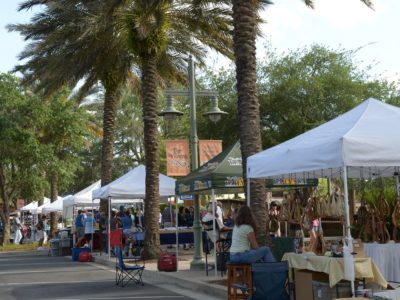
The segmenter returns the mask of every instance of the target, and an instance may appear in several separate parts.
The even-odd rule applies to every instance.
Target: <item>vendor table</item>
[[[163,245],[167,245],[176,244],[176,229],[163,229],[165,230],[160,230],[160,244]],[[189,244],[194,243],[193,229],[179,229],[178,227],[178,243],[181,244]]]
[[[368,243],[364,243],[364,250],[367,256],[371,257],[378,267],[384,277],[387,281],[400,282],[400,244],[392,242],[386,244]]]
[[[294,253],[285,253],[282,260],[287,260],[290,268],[308,270],[316,272],[322,272],[328,274],[330,287],[335,286],[339,281],[344,279],[344,262],[343,258],[339,258],[326,256],[318,256],[313,253],[296,254]],[[387,282],[371,258],[367,257],[368,258],[355,258],[355,272],[356,278],[364,279],[368,282],[373,282],[378,284],[385,288],[387,287]]]

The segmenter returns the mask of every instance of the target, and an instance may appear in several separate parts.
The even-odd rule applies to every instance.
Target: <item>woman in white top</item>
[[[265,246],[259,247],[255,237],[255,233],[254,231],[256,228],[253,216],[249,207],[247,206],[242,206],[239,210],[235,219],[235,225],[233,229],[232,242],[230,250],[230,261],[234,263],[243,263],[266,262],[277,262],[273,255],[270,249]]]

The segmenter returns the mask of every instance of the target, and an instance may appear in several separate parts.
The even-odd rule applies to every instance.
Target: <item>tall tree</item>
[[[43,149],[37,139],[37,130],[43,123],[43,108],[40,104],[40,99],[36,97],[29,91],[22,88],[17,78],[7,74],[0,74],[0,186],[0,200],[2,207],[0,210],[0,217],[3,224],[3,239],[2,244],[8,244],[10,240],[10,221],[9,223],[10,210],[16,208],[15,201],[19,198],[31,199],[38,195],[38,191],[40,187],[42,179],[40,175],[40,164],[43,159]]]
[[[247,0],[232,0],[233,20],[234,24],[233,37],[236,72],[238,103],[237,101],[239,120],[239,129],[242,157],[243,175],[246,179],[247,169],[247,157],[248,157],[262,150],[261,137],[259,103],[256,88],[256,43],[258,19],[258,11],[262,5],[269,4],[269,1]],[[266,245],[266,224],[267,218],[265,201],[266,197],[264,182],[263,180],[251,180],[250,187],[250,205],[257,221],[256,237],[259,244]]]
[[[132,63],[132,57],[127,50],[125,43],[116,32],[109,14],[104,13],[102,23],[91,17],[99,8],[101,2],[95,0],[81,1],[75,0],[43,1],[27,0],[20,5],[19,10],[30,9],[37,5],[45,5],[45,9],[34,17],[29,24],[11,25],[8,29],[20,32],[27,40],[33,40],[18,57],[22,60],[27,60],[23,65],[17,66],[15,70],[24,73],[24,83],[35,86],[37,91],[43,92],[45,96],[49,96],[67,84],[73,86],[84,78],[84,83],[76,97],[81,100],[100,80],[105,89],[103,117],[103,131],[101,177],[102,186],[112,181],[112,166],[115,137],[115,119],[122,89],[128,77]],[[107,211],[107,201],[102,199],[101,207],[103,211]]]
[[[272,2],[268,0],[232,0],[233,20],[234,24],[233,37],[238,97],[238,106],[240,130],[240,136],[243,166],[243,173],[246,178],[247,171],[247,158],[252,155],[262,150],[261,140],[260,117],[259,103],[256,88],[256,40],[259,16],[258,11]],[[258,229],[256,235],[257,241],[262,245],[266,243],[266,222],[265,193],[264,182],[259,180],[251,180],[250,189],[251,196],[250,201],[252,210],[257,220]],[[303,0],[307,6],[313,7],[313,0]],[[367,5],[372,6],[371,0],[360,0]]]
[[[356,51],[340,49],[332,49],[319,45],[314,45],[303,49],[293,50],[281,55],[277,55],[267,48],[267,59],[259,64],[258,71],[258,88],[261,106],[263,147],[267,148],[280,143],[326,122],[351,109],[369,97],[373,97],[389,102],[399,99],[395,84],[384,80],[373,78],[368,74],[371,67],[361,68],[356,59]]]
[[[133,54],[138,57],[141,74],[141,97],[143,105],[144,139],[146,170],[146,190],[145,209],[146,213],[145,224],[146,229],[145,252],[146,257],[157,257],[159,253],[159,227],[158,223],[159,213],[159,189],[158,185],[159,177],[159,142],[157,118],[158,106],[157,96],[158,82],[160,77],[167,75],[163,70],[157,67],[157,61],[163,62],[173,74],[175,68],[184,69],[183,59],[191,52],[201,63],[204,59],[205,53],[203,45],[214,49],[228,56],[232,55],[230,49],[231,42],[229,32],[231,28],[229,12],[224,6],[223,1],[219,4],[214,1],[199,0],[195,1],[183,0],[143,0],[141,1],[133,1],[127,6],[121,8],[126,14],[125,23],[123,29],[127,34],[130,44],[130,48]],[[215,6],[209,6],[214,2]]]
[[[87,127],[89,116],[83,108],[79,108],[75,101],[68,98],[71,90],[63,89],[52,96],[49,101],[42,104],[45,110],[44,119],[44,125],[39,129],[38,136],[39,141],[47,150],[47,157],[44,165],[44,169],[48,175],[48,179],[50,183],[50,197],[52,203],[58,199],[60,188],[66,186],[72,182],[75,176],[75,172],[80,168],[80,158],[77,154],[85,145],[89,146],[87,138],[90,132]],[[51,228],[50,226],[51,237],[57,231],[58,217],[57,213],[51,213]]]

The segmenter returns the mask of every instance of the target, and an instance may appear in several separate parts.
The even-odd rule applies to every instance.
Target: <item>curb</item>
[[[226,299],[227,292],[226,287],[208,282],[201,281],[194,279],[189,278],[190,274],[184,278],[176,276],[177,272],[166,273],[168,272],[161,272],[154,270],[145,269],[143,273],[144,281],[155,285],[160,284],[174,286],[196,293],[199,293],[210,296],[220,299]],[[115,262],[95,257],[94,263],[104,265],[114,269],[115,266]],[[210,277],[211,282],[214,277]],[[185,271],[179,271],[182,272],[187,272]]]

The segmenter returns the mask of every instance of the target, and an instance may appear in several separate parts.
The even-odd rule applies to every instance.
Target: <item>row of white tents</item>
[[[97,181],[74,195],[69,195],[62,198],[60,197],[55,201],[51,203],[49,198],[45,198],[43,205],[39,206],[37,201],[32,202],[20,209],[20,211],[28,211],[34,214],[54,212],[63,212],[63,217],[72,217],[73,213],[74,207],[86,207],[99,206],[100,199],[108,199],[114,203],[134,203],[141,202],[145,197],[145,192],[146,188],[145,181],[146,173],[145,166],[140,165],[121,177],[105,186],[101,187],[101,181]],[[175,179],[169,177],[161,174],[159,176],[159,189],[161,198],[166,198],[175,195]]]

